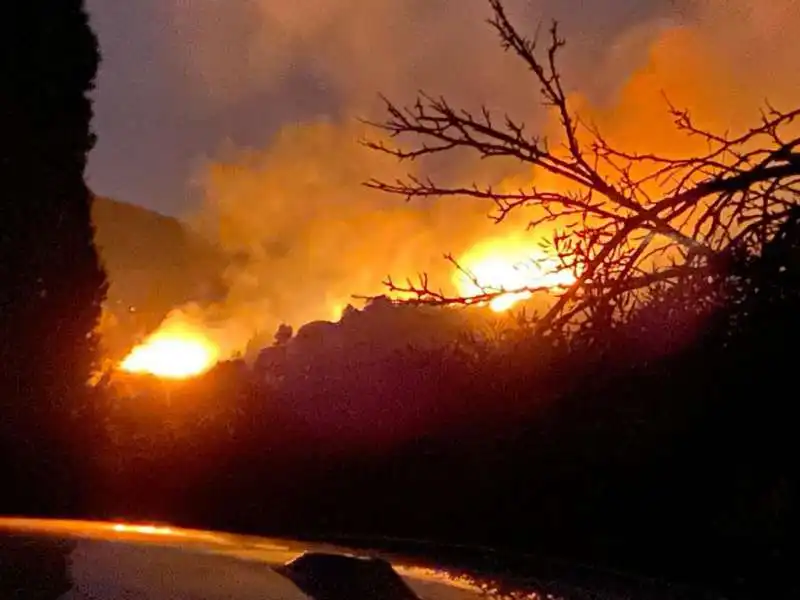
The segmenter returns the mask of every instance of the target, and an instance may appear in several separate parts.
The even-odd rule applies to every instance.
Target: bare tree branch
[[[469,150],[482,158],[508,157],[555,177],[560,189],[527,188],[511,193],[485,185],[452,185],[412,176],[390,183],[372,179],[364,185],[409,200],[449,196],[490,200],[496,208],[492,218],[499,222],[521,207],[535,208],[537,215],[531,222],[532,228],[547,224],[570,232],[554,237],[552,246],[562,267],[575,273],[575,283],[554,293],[553,307],[537,322],[540,332],[565,326],[572,319],[599,309],[598,293],[607,306],[628,306],[637,299],[626,295],[708,266],[730,250],[758,250],[786,217],[788,208],[796,203],[800,189],[800,137],[789,135],[791,126],[800,116],[800,108],[785,113],[767,104],[758,124],[735,136],[705,130],[694,122],[689,111],[665,102],[677,130],[704,141],[708,149],[698,156],[678,157],[632,153],[614,147],[593,124],[586,124],[571,110],[558,67],[558,56],[565,43],[555,22],[548,28],[546,40],[526,37],[512,23],[501,0],[488,0],[494,15],[488,22],[498,34],[502,48],[523,61],[538,85],[542,104],[557,120],[564,143],[552,146],[546,138],[528,132],[524,123],[504,114],[501,118],[485,107],[474,113],[454,106],[444,98],[421,93],[410,107],[399,107],[385,97],[386,120],[371,125],[387,135],[392,144],[366,140],[365,146],[402,160],[414,161],[459,149]],[[430,289],[426,275],[420,281],[397,285],[391,278],[385,282],[391,291],[416,297],[416,301],[437,304],[470,304],[487,302],[511,290],[492,290],[473,282],[483,293],[467,299]],[[537,293],[550,288],[536,286],[515,291]]]

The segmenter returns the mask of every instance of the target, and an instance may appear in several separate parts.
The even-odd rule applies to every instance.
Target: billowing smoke
[[[482,102],[546,129],[548,125],[537,101],[537,85],[513,56],[503,53],[486,19],[490,9],[484,0],[199,0],[174,3],[170,18],[187,51],[183,58],[192,85],[216,108],[230,107],[267,93],[294,102],[299,89],[328,98],[331,110],[315,120],[284,127],[266,148],[229,148],[199,173],[205,204],[191,219],[201,232],[222,246],[232,259],[226,277],[230,289],[227,299],[212,311],[233,332],[240,348],[255,331],[272,332],[281,321],[298,325],[308,320],[333,318],[353,294],[379,294],[386,274],[401,278],[425,271],[445,288],[451,283],[452,271],[441,259],[443,251],[459,255],[484,238],[520,228],[522,222],[506,224],[503,231],[486,219],[490,205],[459,200],[404,203],[360,186],[370,176],[390,180],[420,166],[395,163],[358,145],[358,139],[370,133],[355,118],[379,116],[378,92],[401,101],[411,99],[418,89],[447,96],[453,103],[473,109]],[[508,10],[519,26],[533,32],[539,19],[560,18],[569,43],[562,65],[577,107],[598,124],[608,139],[626,149],[689,153],[701,142],[674,133],[663,93],[677,106],[691,108],[698,124],[723,130],[752,125],[767,97],[780,108],[800,100],[798,44],[793,33],[800,25],[800,5],[792,0],[691,0],[644,3],[605,0],[592,3],[508,0]],[[490,182],[530,176],[521,166],[460,155],[421,167],[456,180]]]
[[[267,151],[240,151],[209,167],[203,183],[208,204],[194,221],[199,230],[219,243],[232,257],[225,277],[230,287],[226,301],[215,310],[222,321],[228,316],[239,326],[239,334],[257,331],[272,333],[281,321],[298,325],[314,319],[335,319],[355,295],[381,295],[383,279],[389,274],[403,278],[425,270],[442,279],[448,277],[441,254],[444,248],[461,253],[469,242],[490,234],[492,225],[485,215],[491,207],[484,203],[464,202],[454,209],[449,203],[429,203],[420,205],[387,198],[361,185],[365,172],[390,179],[405,173],[393,160],[355,143],[363,132],[360,126],[319,121],[285,128]]]
[[[639,34],[623,36],[611,47],[610,57],[637,55],[638,66],[617,83],[617,91],[610,103],[602,107],[583,107],[612,141],[629,149],[656,151],[666,154],[688,154],[703,147],[704,142],[676,130],[666,109],[666,99],[680,109],[689,109],[696,125],[722,133],[742,132],[746,128],[758,125],[759,111],[766,108],[766,101],[780,109],[796,106],[800,98],[800,80],[793,74],[800,65],[797,56],[800,44],[791,33],[800,23],[800,5],[790,0],[779,0],[768,5],[749,0],[683,0],[681,21],[661,28],[645,47]]]
[[[183,36],[189,73],[198,94],[206,94],[220,105],[235,103],[267,91],[289,95],[294,93],[292,82],[302,72],[307,79],[317,83],[317,91],[336,100],[344,113],[351,115],[373,104],[378,91],[393,96],[411,97],[421,86],[435,92],[457,93],[460,100],[484,101],[489,90],[523,105],[528,101],[515,84],[524,71],[513,61],[498,57],[496,41],[484,24],[489,12],[485,0],[390,0],[382,3],[369,0],[298,0],[290,3],[279,0],[198,0],[192,3],[174,2],[174,21],[178,34]],[[537,13],[532,3],[525,0],[510,0],[517,13],[532,23]]]

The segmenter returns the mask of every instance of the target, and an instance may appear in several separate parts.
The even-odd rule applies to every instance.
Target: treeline
[[[799,332],[800,237],[788,225],[758,257],[732,257],[674,287],[655,290],[625,323],[616,323],[600,335],[534,339],[524,327],[514,327],[495,337],[480,336],[423,348],[396,348],[382,355],[358,345],[313,353],[307,344],[324,346],[324,336],[306,343],[303,354],[292,354],[290,337],[279,337],[264,361],[251,368],[236,362],[222,364],[203,378],[178,384],[132,382],[139,397],[111,400],[108,448],[96,454],[104,474],[94,487],[92,515],[136,517],[287,536],[347,536],[412,538],[505,547],[699,583],[716,583],[760,593],[791,589],[792,544],[797,531],[797,463],[792,401],[797,397],[793,348]],[[348,316],[377,324],[418,308],[380,304]],[[378,346],[387,333],[376,327],[372,338]],[[330,339],[346,327],[344,321],[326,333]]]

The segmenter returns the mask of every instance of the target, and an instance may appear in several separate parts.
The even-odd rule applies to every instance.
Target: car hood
[[[285,540],[196,530],[156,524],[0,518],[0,598],[51,600],[218,600],[455,600],[579,600],[648,598],[652,600],[715,599],[727,597],[721,594],[558,561],[479,548],[447,547],[407,540],[350,540],[333,544]]]
[[[131,600],[200,599],[325,600],[338,596],[317,594],[292,574],[291,565],[305,564],[297,557],[340,557],[361,558],[340,547],[194,530],[158,525],[100,522],[18,519],[0,519],[0,597],[82,600],[120,599]],[[485,596],[479,587],[464,577],[447,571],[424,567],[405,560],[376,558],[403,583],[410,596],[430,600],[466,600]],[[375,589],[376,594],[348,600],[387,600],[388,592]],[[335,578],[338,567],[323,577]]]

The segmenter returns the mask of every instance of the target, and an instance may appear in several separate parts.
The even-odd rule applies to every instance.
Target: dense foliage
[[[329,339],[304,343],[282,337],[255,366],[226,362],[202,378],[182,383],[126,381],[115,388],[127,400],[115,402],[113,445],[103,454],[106,477],[95,508],[108,513],[294,536],[359,535],[372,539],[388,536],[507,547],[685,580],[725,585],[732,589],[789,590],[790,548],[797,531],[797,463],[792,431],[792,341],[800,332],[797,316],[800,239],[788,227],[762,254],[745,257],[678,288],[657,292],[627,323],[607,332],[602,346],[579,337],[545,341],[513,326],[498,338],[478,337],[436,347],[374,352],[398,318],[407,324],[409,306],[374,306],[353,313],[328,331]],[[348,334],[369,320],[373,327],[373,346],[367,351]]]

